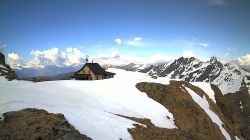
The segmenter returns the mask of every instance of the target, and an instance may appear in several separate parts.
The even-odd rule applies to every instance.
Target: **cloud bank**
[[[236,60],[237,63],[242,66],[250,66],[250,53],[249,53],[244,56],[238,57]]]
[[[18,54],[14,53],[9,53],[8,56],[7,62],[9,65],[13,65],[22,64],[23,62],[23,60]]]
[[[53,48],[45,50],[32,50],[30,53],[33,58],[29,61],[24,61],[18,54],[14,53],[10,53],[6,56],[8,56],[7,62],[12,66],[36,67],[44,67],[49,65],[64,66],[69,66],[76,65],[74,66],[83,65],[85,62],[86,54],[77,48],[71,48],[71,47],[62,51],[57,48]],[[181,56],[176,56],[168,55],[160,53],[153,54],[150,56],[144,57],[146,56],[138,56],[134,54],[123,53],[119,53],[118,49],[116,48],[110,48],[110,50],[105,53],[100,53],[94,56],[90,56],[89,59],[91,61],[97,62],[101,64],[108,64],[119,65],[132,63],[143,64],[147,64],[164,63],[177,58]],[[236,58],[233,62],[238,64],[242,66],[250,66],[250,54],[246,54],[246,55],[239,57]],[[193,51],[188,49],[189,50],[183,50],[182,52],[182,56],[187,57],[197,57],[194,53]],[[134,40],[138,40],[136,41],[142,40],[142,38],[134,38]]]
[[[77,48],[67,48],[66,51],[61,51],[57,48],[53,48],[46,50],[42,51],[38,50],[32,50],[30,54],[34,57],[33,58],[31,61],[25,62],[23,60],[18,54],[14,53],[9,53],[8,56],[8,63],[11,65],[22,65],[38,67],[44,67],[49,65],[64,66],[76,65],[83,64],[85,61],[85,54],[82,52]]]

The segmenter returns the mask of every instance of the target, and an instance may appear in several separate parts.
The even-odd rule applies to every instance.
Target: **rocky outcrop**
[[[182,140],[191,139],[193,140],[198,139],[198,138],[189,133],[187,133],[183,131],[178,129],[174,129],[160,128],[155,126],[149,119],[141,118],[130,117],[117,114],[115,114],[121,117],[132,120],[139,123],[140,124],[133,124],[135,128],[128,128],[129,133],[131,134],[134,140]],[[142,124],[144,125],[141,125]]]
[[[48,112],[44,110],[34,109],[24,109],[24,110],[9,112],[3,114],[4,119],[0,122],[0,139],[3,140],[90,140],[92,139],[86,136],[87,135],[80,134],[78,130],[77,130],[70,124],[68,122],[65,118],[63,114],[58,114],[48,113]]]
[[[1,64],[5,63],[5,58],[4,53],[3,55],[0,51],[0,64]]]
[[[160,131],[168,131],[168,134],[174,136],[170,139],[195,139],[210,140],[212,139],[221,140],[225,139],[221,132],[219,128],[211,119],[208,115],[192,98],[187,92],[184,87],[187,87],[191,89],[201,97],[205,96],[208,101],[211,110],[217,114],[224,124],[223,126],[230,135],[233,140],[234,136],[243,137],[247,138],[240,132],[239,125],[236,129],[230,118],[225,116],[223,111],[221,107],[213,102],[204,91],[197,87],[192,85],[189,83],[181,81],[171,81],[169,85],[165,85],[154,83],[145,83],[147,82],[138,83],[136,86],[140,91],[145,92],[148,96],[164,106],[172,113],[175,119],[175,123],[178,129],[171,130],[160,128],[156,128]],[[137,126],[129,131],[134,139],[140,140],[142,135],[146,135],[150,137],[150,135],[162,135],[151,130],[152,127],[146,128],[141,126]],[[226,100],[222,94],[216,92],[215,94],[216,100]],[[143,139],[151,139],[144,136]],[[158,140],[162,139],[160,136]]]
[[[248,140],[250,140],[250,98],[250,94],[248,94],[248,89],[243,87],[241,90],[235,93],[230,93],[223,96],[215,96],[216,102],[217,100],[217,104],[221,109],[225,118],[231,122],[232,126],[232,131],[237,134],[239,134],[244,138]],[[212,86],[212,87],[215,92],[220,93],[220,91],[217,86],[213,85]]]
[[[12,70],[9,65],[8,66],[5,62],[5,58],[4,53],[3,55],[0,51],[0,76],[4,76],[6,79],[11,80],[17,79],[17,76],[13,70],[12,72]]]

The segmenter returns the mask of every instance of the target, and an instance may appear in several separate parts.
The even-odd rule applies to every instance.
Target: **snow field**
[[[0,114],[9,111],[13,111],[28,108],[35,108],[44,109],[50,112],[64,114],[68,121],[73,125],[81,132],[96,140],[109,140],[122,138],[123,139],[133,139],[127,130],[127,128],[133,128],[136,122],[118,116],[113,114],[120,114],[126,116],[150,119],[155,126],[166,128],[176,128],[173,116],[165,107],[151,99],[145,94],[136,89],[135,84],[139,82],[157,82],[157,80],[151,78],[141,73],[137,73],[114,69],[108,70],[116,73],[116,78],[111,79],[92,81],[80,81],[74,80],[54,81],[35,83],[24,81],[8,81],[1,77],[0,82]],[[159,82],[169,82],[160,79]],[[170,119],[167,118],[168,115]]]

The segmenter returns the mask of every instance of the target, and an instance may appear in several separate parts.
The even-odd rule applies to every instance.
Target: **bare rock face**
[[[238,91],[235,93],[230,93],[223,96],[215,96],[215,97],[217,104],[221,109],[226,119],[231,121],[232,125],[232,129],[234,132],[239,134],[244,138],[248,140],[250,140],[250,95],[248,92],[248,89],[244,87],[242,87],[240,91]],[[213,85],[212,87],[215,92],[220,93],[220,91],[217,86]]]
[[[8,66],[5,62],[5,58],[4,53],[3,55],[0,51],[0,76],[4,76],[6,79],[11,80],[18,79],[17,76],[13,70],[12,72],[12,70],[9,65]]]
[[[156,83],[144,83],[146,82],[139,83],[135,86],[141,91],[144,92],[151,98],[158,102],[164,106],[172,112],[175,119],[175,123],[179,129],[166,129],[154,127],[157,128],[157,131],[153,131],[152,127],[147,128],[139,126],[137,126],[129,131],[134,139],[140,140],[143,137],[143,139],[150,139],[150,135],[155,135],[156,139],[161,140],[164,135],[168,134],[168,139],[186,139],[209,140],[214,139],[219,140],[223,140],[226,138],[222,134],[218,126],[214,123],[213,123],[211,119],[207,114],[192,98],[183,87],[183,85],[191,89],[197,93],[201,97],[205,96],[209,103],[210,107],[220,118],[224,123],[224,127],[231,135],[232,140],[234,136],[240,136],[240,134],[232,130],[233,128],[232,124],[224,117],[221,110],[201,89],[186,82],[180,81],[171,81],[169,85],[164,85]],[[166,131],[168,133],[160,133]],[[143,136],[147,135],[148,135],[148,138]]]
[[[82,134],[77,130],[70,124],[68,122],[65,118],[63,114],[58,114],[48,113],[48,112],[44,110],[34,109],[28,108],[30,109],[26,109],[18,111],[8,112],[3,114],[4,119],[0,122],[0,139],[3,140],[91,140],[91,138],[87,137],[88,136]]]
[[[0,63],[5,63],[5,57],[0,51]]]

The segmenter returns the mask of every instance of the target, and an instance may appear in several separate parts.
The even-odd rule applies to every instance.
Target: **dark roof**
[[[105,75],[115,75],[115,73],[105,71]]]
[[[88,66],[95,75],[115,75],[115,73],[105,71],[105,69],[104,69],[97,63],[85,63],[85,64],[81,69],[74,73],[75,74],[76,74],[82,70],[82,68],[83,70],[85,66]]]
[[[86,66],[88,66],[95,75],[101,75],[105,74],[105,70],[97,63],[85,63],[85,64],[82,68],[82,69]],[[80,68],[79,72],[81,70]]]

